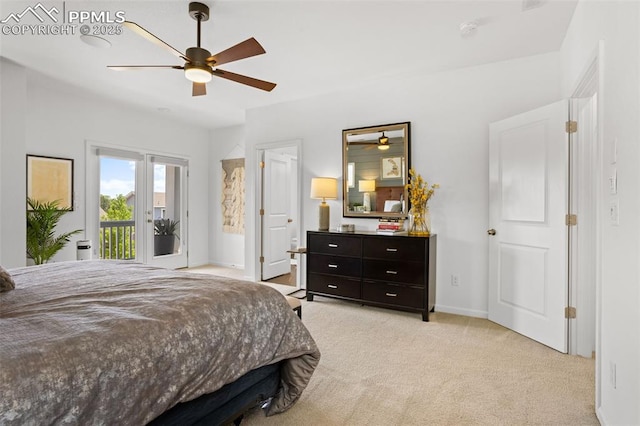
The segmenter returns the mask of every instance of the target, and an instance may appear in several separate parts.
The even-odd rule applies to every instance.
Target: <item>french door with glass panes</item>
[[[88,233],[94,242],[93,257],[99,259],[132,260],[170,268],[187,267],[187,186],[188,160],[133,151],[103,147],[89,147],[88,170],[96,170],[97,191],[88,191],[87,198],[88,217],[96,217],[96,222],[88,221]]]

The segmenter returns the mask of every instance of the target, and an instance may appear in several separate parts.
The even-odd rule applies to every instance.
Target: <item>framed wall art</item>
[[[402,157],[387,157],[385,158],[381,158],[381,179],[401,179],[403,176],[403,170]]]
[[[47,202],[58,201],[61,208],[73,210],[73,159],[50,157],[27,154],[27,197],[42,202]]]

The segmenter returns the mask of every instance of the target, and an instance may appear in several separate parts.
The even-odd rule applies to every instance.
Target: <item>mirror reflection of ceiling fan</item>
[[[382,151],[390,149],[390,140],[388,136],[386,136],[384,130],[381,135],[376,140],[364,141],[352,141],[348,142],[348,145],[363,145],[368,146],[364,149],[372,149],[377,147],[377,149]]]
[[[189,7],[189,14],[197,23],[197,46],[188,48],[184,54],[163,41],[134,22],[125,21],[123,25],[142,37],[166,50],[185,61],[184,66],[174,65],[147,65],[107,66],[113,70],[140,70],[163,69],[175,69],[184,70],[185,77],[193,82],[192,91],[192,96],[206,95],[206,84],[214,76],[223,78],[263,90],[270,91],[274,89],[276,84],[216,68],[220,65],[266,53],[263,48],[253,37],[212,56],[209,51],[200,47],[201,37],[201,22],[209,20],[209,6],[198,2],[190,2]]]

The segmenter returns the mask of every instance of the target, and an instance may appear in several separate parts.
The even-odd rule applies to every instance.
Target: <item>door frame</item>
[[[263,143],[255,145],[256,163],[251,167],[255,167],[256,172],[255,181],[255,194],[254,192],[256,210],[255,221],[255,245],[254,262],[255,280],[259,281],[261,277],[261,269],[260,258],[262,251],[263,218],[259,212],[262,205],[263,189],[263,177],[260,166],[263,157],[263,153],[268,150],[295,147],[297,161],[296,168],[297,172],[296,193],[298,198],[297,209],[296,213],[298,218],[297,231],[299,243],[303,241],[303,235],[302,214],[303,210],[301,177],[302,177],[302,139],[293,139],[287,140]],[[302,281],[304,275],[301,270],[303,269],[303,262],[299,261],[296,270],[296,287],[301,289]]]
[[[602,373],[601,356],[597,356],[601,351],[601,301],[602,273],[601,269],[602,259],[602,229],[603,189],[601,183],[604,177],[603,132],[602,119],[604,112],[604,106],[602,100],[604,77],[603,73],[604,41],[599,41],[594,51],[587,61],[584,69],[577,79],[570,96],[570,116],[573,121],[575,114],[574,106],[578,99],[597,95],[596,102],[596,112],[597,128],[592,148],[595,158],[591,165],[581,164],[575,164],[576,167],[586,167],[594,176],[595,187],[588,187],[589,183],[573,179],[570,190],[579,193],[590,192],[594,200],[595,208],[593,212],[580,212],[579,215],[590,214],[594,233],[590,243],[594,255],[593,264],[595,268],[595,312],[580,305],[584,298],[578,296],[584,289],[580,281],[573,282],[570,276],[569,289],[569,298],[571,306],[575,306],[577,312],[576,319],[569,322],[569,354],[573,355],[577,354],[578,340],[579,336],[578,329],[595,326],[595,407],[597,413],[601,405],[601,379]],[[571,256],[569,260],[570,269],[580,276],[586,273],[584,266],[578,263],[575,256]],[[572,235],[570,244],[574,244],[576,236]],[[580,123],[578,123],[578,133],[580,130]],[[580,223],[580,215],[577,222]]]
[[[184,207],[187,211],[185,218],[186,222],[184,225],[186,246],[185,250],[188,250],[188,193],[189,189],[188,176],[188,168],[189,158],[174,154],[115,144],[96,141],[86,139],[85,144],[85,224],[87,238],[94,241],[92,253],[92,258],[97,259],[97,255],[99,236],[99,204],[100,180],[99,153],[102,148],[107,155],[111,152],[116,154],[119,152],[123,154],[123,158],[129,158],[140,166],[136,168],[136,192],[144,195],[140,197],[136,196],[134,222],[146,231],[136,234],[136,262],[146,262],[146,256],[147,250],[153,250],[153,246],[149,248],[144,235],[148,232],[144,210],[147,196],[146,186],[147,174],[147,155],[178,159],[186,161],[187,177],[184,184]],[[188,251],[186,261],[188,267]],[[142,248],[142,254],[138,249]]]

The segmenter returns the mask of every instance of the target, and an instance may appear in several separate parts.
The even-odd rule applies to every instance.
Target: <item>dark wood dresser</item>
[[[422,313],[422,321],[428,321],[428,313],[432,311],[435,303],[436,235],[426,237],[378,235],[374,232],[364,233],[347,233],[307,231],[307,301],[313,301],[315,295],[344,299],[369,305]]]

